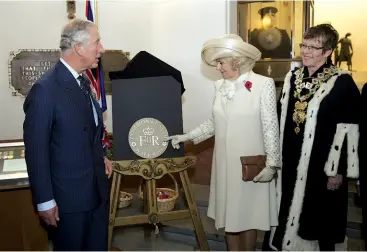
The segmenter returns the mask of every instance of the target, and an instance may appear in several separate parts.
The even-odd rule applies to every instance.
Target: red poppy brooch
[[[244,84],[245,88],[249,91],[251,92],[252,84],[252,82],[248,81],[247,80]]]

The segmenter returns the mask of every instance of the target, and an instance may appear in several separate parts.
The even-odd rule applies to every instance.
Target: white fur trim
[[[348,249],[348,238],[346,235],[343,243],[337,243],[335,246],[335,251],[347,251]]]
[[[282,246],[282,250],[293,251],[304,250],[308,251],[313,250],[319,250],[317,241],[304,240],[298,236],[299,224],[299,220],[302,210],[309,163],[312,149],[317,121],[317,117],[320,104],[324,98],[333,88],[337,77],[343,72],[340,72],[339,75],[331,77],[328,81],[321,86],[309,103],[307,111],[307,118],[305,126],[304,136],[301,155],[297,170],[297,179],[295,185],[294,192],[289,214]],[[281,150],[282,148],[285,122],[287,115],[290,85],[290,77],[291,73],[288,73],[285,79],[281,101],[282,105],[280,128]],[[273,249],[272,242],[275,230],[272,230],[270,238],[270,244]]]
[[[324,170],[327,176],[329,176],[333,177],[337,175],[341,151],[343,144],[347,131],[347,126],[344,124],[338,124],[337,127],[333,142],[331,146],[331,148],[327,162],[326,162]]]
[[[349,129],[347,133],[348,155],[347,162],[348,160],[347,177],[352,178],[358,178],[359,176],[359,158],[358,153],[359,133],[359,125],[355,124],[348,124],[349,128]]]
[[[280,153],[282,153],[283,143],[284,134],[285,120],[287,116],[288,105],[290,92],[290,81],[292,74],[291,70],[287,75],[286,75],[281,95],[280,101],[282,105],[281,117],[280,122]],[[277,205],[278,215],[279,215],[281,197],[282,195],[282,190],[281,186],[282,182],[282,171],[278,170],[278,174],[276,186]],[[277,250],[277,248],[271,244],[274,237],[276,229],[276,227],[271,227],[270,237],[269,241],[269,245],[273,250]],[[280,160],[281,160],[282,163],[282,157]],[[282,109],[285,108],[287,109]]]
[[[285,79],[282,92],[280,101],[282,105],[281,117],[280,122],[280,143],[282,143],[283,143],[284,135],[285,119],[286,121],[287,116],[288,106],[290,91],[290,81],[292,74],[292,72],[290,72],[286,75]],[[280,150],[282,154],[282,148],[283,148],[282,144],[280,146]]]
[[[325,170],[326,175],[331,176],[335,176],[337,175],[340,157],[341,151],[345,137],[347,137],[347,161],[348,165],[347,170],[347,177],[353,178],[357,178],[359,175],[359,166],[358,149],[359,129],[358,125],[354,124],[347,124],[341,123],[337,125],[337,129],[334,138],[329,155],[328,160],[325,165],[324,172]]]

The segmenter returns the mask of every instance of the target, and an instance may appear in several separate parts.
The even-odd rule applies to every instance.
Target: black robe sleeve
[[[361,184],[366,184],[367,180],[367,176],[366,176],[365,172],[367,169],[367,138],[367,84],[365,84],[362,89],[361,100],[361,104],[360,108],[361,112],[360,121],[360,128],[359,126],[360,134],[359,144],[360,172],[360,180]],[[366,198],[366,203],[367,201],[367,196]]]
[[[348,74],[341,74],[336,81],[333,90],[335,96],[335,100],[333,99],[337,104],[335,107],[334,116],[332,117],[337,125],[332,146],[329,155],[328,160],[325,166],[325,171],[328,176],[334,176],[337,174],[341,174],[351,178],[358,178],[359,174],[359,163],[358,152],[359,130],[360,102],[360,93],[352,77]]]
[[[363,224],[362,229],[363,227],[363,233],[362,231],[364,242],[365,240],[366,248],[367,250],[367,171],[367,114],[367,84],[365,84],[362,89],[361,102],[360,130],[359,149],[360,166],[359,164],[360,174],[359,180],[360,188],[360,194],[362,206]]]

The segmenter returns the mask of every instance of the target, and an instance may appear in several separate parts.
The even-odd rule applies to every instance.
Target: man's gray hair
[[[83,44],[87,42],[90,37],[90,35],[88,31],[88,28],[95,27],[95,25],[92,21],[78,19],[74,19],[68,23],[63,29],[61,35],[60,45],[61,53],[63,54],[74,46],[79,43]]]

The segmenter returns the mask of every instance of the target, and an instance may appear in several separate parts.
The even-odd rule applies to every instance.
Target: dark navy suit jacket
[[[92,112],[82,91],[72,73],[59,61],[56,65],[36,82],[32,87],[24,103],[25,120],[23,127],[24,131],[25,155],[33,199],[35,204],[43,203],[55,199],[61,213],[71,213],[88,211],[107,201],[109,197],[109,185],[103,158],[104,154],[102,144],[103,122],[101,110],[97,102],[93,100],[98,116],[98,126],[96,126]]]

